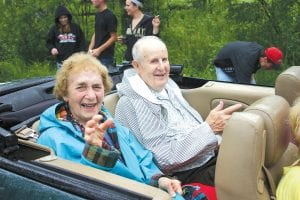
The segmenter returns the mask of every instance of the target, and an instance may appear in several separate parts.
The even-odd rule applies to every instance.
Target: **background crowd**
[[[143,12],[153,16],[158,15],[161,21],[160,30],[160,36],[167,44],[172,63],[185,64],[184,75],[191,75],[208,79],[216,79],[213,60],[220,48],[230,41],[240,40],[245,41],[255,41],[265,47],[274,45],[280,47],[284,53],[284,61],[282,70],[269,72],[267,77],[265,71],[260,70],[256,77],[257,84],[273,85],[276,78],[280,71],[299,62],[299,8],[297,0],[286,1],[282,0],[263,1],[259,0],[244,1],[202,1],[190,0],[186,1],[174,0],[151,0],[144,4]],[[48,32],[53,23],[54,14],[58,4],[65,4],[73,15],[72,21],[80,25],[86,37],[88,43],[94,31],[95,10],[90,1],[60,1],[56,0],[46,1],[39,1],[27,0],[22,2],[16,1],[5,1],[1,2],[0,10],[2,14],[0,21],[1,30],[0,35],[0,65],[1,71],[0,82],[21,78],[45,75],[53,75],[56,69],[55,64],[44,43]],[[124,8],[126,2],[122,0],[110,0],[107,4],[119,20],[118,35],[123,35],[129,18]],[[116,63],[122,63],[126,47],[117,42],[115,52]]]

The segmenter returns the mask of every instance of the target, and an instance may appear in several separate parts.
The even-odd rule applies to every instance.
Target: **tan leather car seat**
[[[38,133],[39,133],[39,128],[40,120],[35,121],[32,125],[31,128]]]
[[[223,139],[220,148],[216,168],[216,187],[218,199],[223,200],[262,200],[271,199],[271,188],[275,193],[276,185],[282,173],[282,166],[290,165],[293,161],[297,159],[297,149],[294,145],[290,143],[290,133],[287,122],[289,110],[289,105],[285,99],[279,96],[269,96],[261,99],[250,105],[245,111],[234,113],[228,123],[223,133]],[[268,180],[273,187],[270,187]],[[270,179],[265,175],[268,174]]]
[[[287,100],[290,105],[292,105],[295,99],[299,96],[300,96],[300,66],[292,66],[281,73],[277,78],[275,84],[275,94],[283,97]]]
[[[109,94],[105,96],[103,101],[104,103],[105,109],[106,107],[114,118],[116,106],[119,99],[118,93],[116,92]]]

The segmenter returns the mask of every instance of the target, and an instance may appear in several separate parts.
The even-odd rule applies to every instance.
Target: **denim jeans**
[[[99,59],[102,64],[108,69],[109,73],[117,72],[118,70],[117,66],[116,68],[115,66],[115,62],[113,57],[111,58],[101,58]]]
[[[58,62],[56,62],[57,70],[61,68],[62,67],[62,63]]]
[[[230,82],[237,83],[237,82],[236,78],[231,76],[227,74],[219,67],[215,67],[216,71],[216,74],[217,80],[221,81]],[[251,77],[251,79],[250,83],[252,84],[256,84],[256,82],[254,78],[255,77]]]

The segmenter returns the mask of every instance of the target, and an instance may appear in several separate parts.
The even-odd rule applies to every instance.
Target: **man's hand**
[[[205,121],[207,122],[213,131],[213,132],[218,133],[222,132],[226,124],[226,122],[231,116],[234,111],[236,111],[242,107],[242,105],[241,104],[237,104],[227,107],[229,108],[223,109],[224,105],[224,103],[225,102],[221,101],[218,106],[215,107],[209,114]]]
[[[56,48],[52,48],[51,51],[52,56],[54,56],[58,55],[58,50]]]
[[[85,139],[87,143],[97,146],[102,147],[102,142],[107,128],[112,127],[113,123],[113,120],[111,119],[107,119],[104,123],[100,123],[100,121],[102,118],[102,116],[100,115],[95,115],[92,119],[87,122],[85,128],[84,139]]]
[[[176,195],[176,193],[182,194],[181,184],[179,180],[167,178],[168,177],[161,177],[161,179],[160,177],[158,181],[159,187],[160,188],[165,190],[173,197],[177,196]]]
[[[99,48],[95,49],[91,49],[88,51],[89,53],[90,54],[95,57],[96,57],[100,56],[101,52]]]

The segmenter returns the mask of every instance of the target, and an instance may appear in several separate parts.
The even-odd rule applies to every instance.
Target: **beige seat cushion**
[[[264,127],[266,131],[267,135],[266,148],[266,159],[264,163],[266,167],[270,167],[276,163],[280,158],[285,151],[291,139],[291,135],[287,119],[288,119],[289,109],[289,105],[286,100],[282,97],[278,96],[270,96],[259,100],[254,103],[245,110],[245,112],[254,113],[259,115],[263,118],[264,122]]]
[[[217,194],[218,199],[226,200],[241,199],[245,200],[250,199],[248,200],[268,199],[268,194],[264,187],[263,174],[260,167],[264,158],[264,146],[266,138],[266,134],[264,130],[264,123],[262,118],[255,114],[243,112],[238,113],[234,113],[228,122],[223,132],[223,139],[219,151],[216,167],[215,181]]]
[[[283,97],[287,100],[290,105],[292,105],[295,99],[300,96],[300,66],[292,66],[281,73],[277,78],[275,84],[275,94]]]
[[[39,128],[40,120],[35,121],[32,125],[31,128],[38,133],[39,133]]]
[[[285,99],[279,96],[269,96],[257,101],[244,110],[246,111],[234,113],[225,128],[223,135],[223,139],[220,148],[216,168],[216,186],[218,199],[227,200],[237,199],[250,200],[266,200],[271,198],[267,188],[267,180],[262,169],[265,166],[270,169],[274,180],[277,182],[281,175],[282,171],[282,166],[288,165],[292,163],[296,156],[289,156],[295,153],[296,148],[290,148],[286,150],[289,144],[290,134],[287,128],[287,119],[289,110],[289,106]]]
[[[108,109],[112,116],[114,117],[115,113],[116,106],[119,99],[118,93],[116,92],[109,94],[105,96],[103,102],[104,102],[104,106]]]

